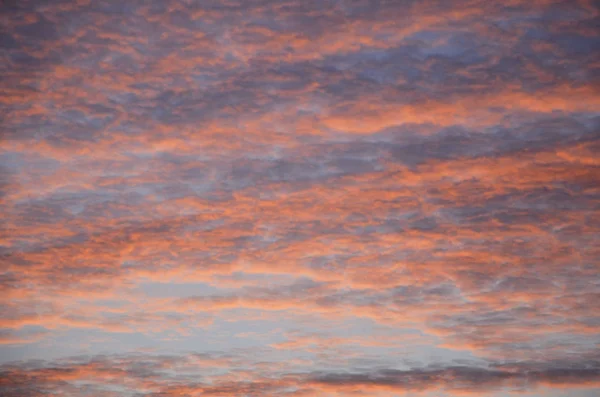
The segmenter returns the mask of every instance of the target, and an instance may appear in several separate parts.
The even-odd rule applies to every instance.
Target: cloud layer
[[[569,396],[595,392],[600,380],[598,353],[600,329],[600,120],[598,7],[594,1],[378,1],[374,0],[68,1],[23,1],[2,3],[0,186],[1,395],[240,395],[257,396],[392,395],[410,392],[501,396],[517,392],[551,396],[553,387],[568,389]]]

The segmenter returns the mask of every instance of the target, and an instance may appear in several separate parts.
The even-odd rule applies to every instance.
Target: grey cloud
[[[510,390],[519,390],[523,391],[532,388],[538,381],[553,384],[575,384],[592,381],[598,381],[600,377],[600,368],[597,362],[581,362],[574,366],[539,367],[534,363],[515,364],[511,369],[504,365],[496,365],[489,367],[478,367],[456,366],[441,368],[427,368],[407,370],[398,370],[390,369],[364,373],[323,373],[313,374],[311,380],[320,383],[343,386],[374,385],[388,386],[401,390],[423,390],[435,387],[452,390],[489,391],[494,389],[498,390],[506,387]]]
[[[591,356],[588,361],[562,360],[551,362],[490,362],[485,365],[477,366],[467,363],[460,365],[418,367],[404,370],[389,368],[366,372],[358,371],[342,372],[282,373],[279,377],[263,378],[254,373],[254,379],[247,381],[222,381],[210,383],[201,382],[197,378],[208,369],[201,367],[176,378],[164,369],[185,365],[190,356],[152,356],[132,355],[128,356],[101,356],[89,359],[83,358],[54,363],[16,363],[3,366],[1,376],[4,396],[35,396],[62,391],[66,396],[84,392],[85,385],[76,385],[74,381],[96,376],[118,379],[116,384],[123,388],[124,395],[148,396],[169,395],[180,390],[196,390],[208,395],[254,394],[263,395],[293,395],[293,391],[308,391],[319,385],[343,387],[354,387],[384,386],[396,391],[425,390],[434,389],[448,391],[490,392],[495,390],[518,391],[533,390],[540,383],[559,386],[579,384],[593,384],[600,379],[600,364]],[[132,386],[143,381],[154,383],[160,391],[142,392],[132,390]],[[108,382],[96,382],[97,391],[109,392],[111,388]]]

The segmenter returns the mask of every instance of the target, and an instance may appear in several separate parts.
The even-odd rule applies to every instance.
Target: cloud
[[[600,372],[597,368],[550,368],[541,370],[531,369],[525,366],[516,371],[491,368],[482,368],[458,366],[439,369],[399,370],[382,370],[370,373],[320,374],[313,377],[313,382],[348,390],[358,390],[357,387],[374,388],[382,387],[391,391],[396,390],[418,390],[435,389],[465,391],[475,393],[479,391],[499,390],[505,387],[514,391],[524,391],[539,384],[547,384],[559,387],[573,384],[578,385],[597,386]]]
[[[575,386],[591,389],[598,386],[600,371],[596,361],[574,361],[543,363],[537,362],[508,363],[489,363],[485,366],[457,365],[403,369],[380,369],[369,372],[315,372],[285,373],[286,367],[278,368],[279,364],[269,364],[268,368],[277,372],[278,376],[264,377],[259,369],[247,371],[237,365],[245,365],[232,356],[224,361],[233,375],[221,375],[210,365],[220,363],[223,358],[207,355],[166,356],[137,354],[126,356],[104,356],[84,358],[74,358],[49,366],[45,363],[28,363],[5,365],[2,369],[2,379],[4,390],[9,395],[36,395],[59,392],[69,396],[91,389],[98,393],[120,392],[124,395],[148,396],[189,394],[224,395],[232,394],[279,395],[309,395],[313,394],[330,395],[353,395],[357,392],[368,393],[438,390],[443,392],[466,393],[484,393],[502,390],[516,392],[538,390],[546,386],[561,388]],[[182,375],[174,375],[171,370],[176,370]]]
[[[546,391],[542,387],[597,387],[598,324],[599,192],[599,129],[596,60],[598,8],[590,1],[513,1],[509,4],[479,1],[131,1],[24,1],[3,4],[2,124],[0,144],[0,288],[2,292],[0,342],[9,359],[44,359],[48,361],[4,367],[1,391],[12,395],[70,394],[135,395],[321,395],[359,392],[366,387],[372,395],[401,391],[490,393],[497,389]],[[191,348],[218,350],[219,372],[183,353]],[[124,354],[147,345],[172,353],[169,358]],[[60,361],[68,355],[101,353],[107,356]],[[170,365],[185,367],[181,380],[166,369]],[[394,365],[393,358],[406,355],[413,362]],[[412,347],[380,329],[415,342]],[[147,286],[159,283],[164,295]]]

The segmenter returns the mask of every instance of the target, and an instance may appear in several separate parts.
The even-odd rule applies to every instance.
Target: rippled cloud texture
[[[2,396],[482,396],[593,396],[600,392],[600,13],[597,1],[369,0],[206,0],[200,1],[24,0],[1,2],[1,22],[0,259],[1,263],[0,392]]]

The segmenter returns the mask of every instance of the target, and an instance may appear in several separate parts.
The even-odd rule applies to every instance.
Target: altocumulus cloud
[[[0,161],[0,346],[1,395],[131,396],[210,395],[268,396],[389,395],[399,394],[500,396],[515,393],[590,395],[599,391],[600,209],[600,125],[598,5],[592,0],[480,1],[271,0],[243,1],[57,1],[26,0],[1,4],[2,79]]]

